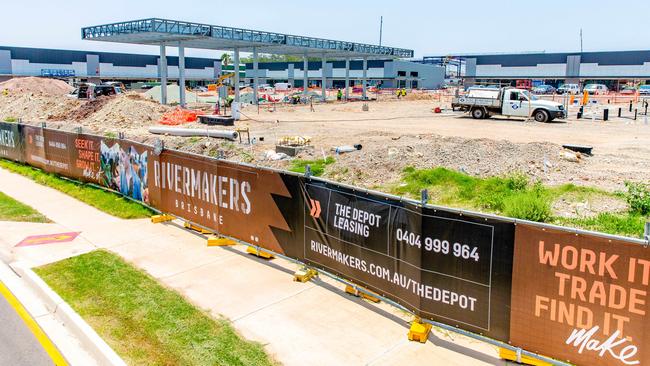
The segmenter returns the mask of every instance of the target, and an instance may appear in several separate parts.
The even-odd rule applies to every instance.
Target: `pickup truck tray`
[[[462,96],[464,97],[453,98],[452,104],[458,106],[475,106],[496,107],[496,108],[500,107],[500,103],[499,99],[493,98],[488,98],[472,97]]]

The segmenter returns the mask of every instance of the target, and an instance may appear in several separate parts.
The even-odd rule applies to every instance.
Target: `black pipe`
[[[603,112],[603,121],[608,121],[609,111],[609,109],[604,109]]]
[[[622,108],[619,107],[618,110],[618,117],[620,118],[622,114]]]

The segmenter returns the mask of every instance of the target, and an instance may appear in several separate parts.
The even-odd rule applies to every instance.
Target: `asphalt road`
[[[55,365],[41,345],[27,326],[3,296],[0,295],[0,366],[30,366]]]

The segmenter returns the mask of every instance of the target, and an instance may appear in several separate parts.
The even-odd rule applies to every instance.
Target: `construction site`
[[[571,350],[536,339],[515,328],[527,319],[552,322],[538,314],[546,309],[537,296],[535,306],[515,305],[515,293],[531,297],[520,278],[549,270],[551,265],[531,274],[521,267],[527,252],[541,254],[530,262],[540,266],[544,245],[553,233],[577,237],[574,247],[591,246],[591,238],[637,247],[648,244],[650,213],[650,118],[648,110],[650,95],[641,76],[607,92],[590,91],[596,77],[567,76],[565,84],[581,84],[576,92],[541,91],[523,77],[477,75],[476,56],[415,62],[413,50],[152,18],[82,28],[82,40],[160,46],[160,54],[141,64],[154,75],[108,74],[100,57],[85,56],[84,74],[49,68],[40,75],[17,75],[15,57],[6,51],[14,70],[0,82],[0,121],[17,125],[24,141],[19,144],[0,143],[0,148],[26,147],[19,160],[0,152],[2,158],[32,165],[30,159],[52,167],[56,156],[47,156],[47,142],[43,158],[33,159],[32,137],[66,132],[79,148],[83,135],[101,140],[102,145],[122,144],[109,154],[131,156],[132,173],[122,173],[109,188],[154,208],[159,221],[182,219],[188,229],[249,245],[264,260],[275,256],[299,262],[306,282],[318,271],[332,274],[359,297],[390,305],[414,317],[410,323],[409,339],[426,343],[433,324],[435,338],[454,330],[462,334],[461,348],[472,349],[470,362],[450,358],[449,364],[499,364],[499,359],[536,365],[612,365],[613,359],[569,357]],[[396,220],[384,225],[393,230],[402,215],[418,215],[409,237],[400,230],[386,235],[389,248],[383,255],[396,259],[384,267],[397,273],[412,258],[405,248],[415,247],[448,254],[465,242],[450,238],[475,229],[441,229],[440,238],[413,236],[431,218],[490,226],[492,233],[465,240],[476,245],[475,250],[453,254],[482,265],[481,239],[491,236],[489,247],[490,262],[477,273],[458,263],[462,284],[450,286],[451,299],[474,299],[467,303],[444,303],[456,310],[426,305],[424,299],[443,302],[414,290],[421,302],[414,305],[389,285],[369,279],[337,263],[309,258],[308,248],[331,260],[334,252],[375,255],[372,218]],[[277,204],[287,224],[278,224],[275,211],[265,216],[236,216],[238,221],[256,227],[255,217],[275,217],[258,232],[205,221],[205,214],[197,219],[198,196],[223,210],[229,206],[209,196],[207,178],[201,183],[201,169],[193,166],[199,160],[214,161],[214,169],[240,169],[230,179],[230,208],[239,215],[251,210],[237,200]],[[345,203],[367,218],[365,239],[351,240],[350,232],[364,234],[362,229],[336,227],[340,237],[334,237],[330,221],[320,221],[321,208],[337,195],[349,197],[322,213],[343,220]],[[301,364],[285,341],[258,334],[244,323],[242,333],[264,343],[278,363]],[[205,75],[185,69],[185,48],[225,51],[224,58],[205,61]],[[489,288],[486,326],[478,315],[461,312],[482,297],[464,287],[476,284]],[[165,197],[165,178],[172,189],[169,161],[178,159],[174,193],[187,195],[187,208]],[[444,264],[427,265],[430,258],[418,253],[415,266],[428,274],[414,275],[425,284],[429,274],[447,270]],[[644,333],[631,326],[638,359],[650,360]],[[581,257],[580,275],[595,265],[597,248]],[[301,257],[289,248],[295,230],[291,220],[299,223]],[[139,176],[142,192],[123,188],[125,176]],[[92,174],[83,171],[82,181],[103,185],[98,178],[108,170],[103,168]],[[337,362],[364,363],[359,358],[310,359],[310,364]],[[646,301],[629,299],[630,312],[639,314]],[[245,186],[249,169],[266,182]],[[263,60],[271,55],[291,56],[281,64]],[[390,201],[391,209],[372,211],[372,205]],[[264,201],[255,189],[273,194],[273,200]],[[506,266],[497,256],[510,249]],[[168,48],[178,49],[178,57],[168,58]],[[521,243],[538,234],[526,250]],[[77,180],[75,173],[54,173]],[[513,314],[505,321],[499,316],[511,310]],[[301,199],[294,207],[282,201]],[[397,358],[384,364],[411,362]],[[520,225],[535,234],[520,234]],[[278,181],[264,177],[283,173]],[[501,284],[503,272],[513,277]],[[554,341],[565,344],[565,333]],[[648,324],[645,314],[636,324]],[[488,272],[489,278],[483,285],[480,278]],[[512,223],[512,232],[500,227]],[[578,270],[568,263],[563,270]],[[639,257],[629,263],[646,263]],[[182,293],[196,302],[191,292]]]
[[[316,98],[304,98],[301,91],[295,92],[302,100],[295,104],[289,100],[292,94],[267,90],[258,103],[243,103],[238,120],[231,126],[205,125],[194,115],[187,122],[183,110],[205,115],[214,115],[217,92],[187,92],[190,100],[184,110],[178,106],[161,104],[153,99],[160,89],[135,91],[88,100],[67,97],[72,88],[63,81],[41,78],[17,78],[0,84],[4,92],[0,97],[0,119],[17,120],[69,131],[82,130],[107,136],[122,136],[147,144],[159,138],[170,148],[263,166],[288,169],[297,161],[327,161],[321,176],[337,181],[370,189],[389,190],[402,182],[404,168],[428,169],[442,167],[483,178],[522,173],[530,179],[551,186],[567,184],[596,188],[611,193],[624,191],[626,181],[646,182],[650,177],[650,153],[645,140],[650,136],[644,102],[629,96],[619,96],[615,104],[613,96],[597,97],[603,103],[587,106],[585,116],[576,118],[581,107],[577,102],[570,106],[568,119],[539,124],[532,119],[494,117],[486,120],[474,120],[466,113],[451,110],[452,91],[409,90],[405,97],[398,98],[395,90],[371,90],[372,100],[362,100],[361,93],[350,88],[351,100],[335,101],[337,90],[327,90],[329,101],[323,102]],[[626,211],[627,207],[622,199],[608,198],[603,204],[596,199],[562,197],[558,215],[596,215],[602,212]],[[170,124],[197,132],[190,137],[149,133],[150,128]],[[240,131],[237,138],[222,139],[205,136],[205,130]],[[593,146],[591,155],[567,149],[563,145]],[[289,138],[296,147],[291,155],[281,151],[283,141]],[[361,145],[359,150],[341,152],[338,147]],[[251,88],[243,88],[241,93],[250,99]],[[171,85],[168,90],[178,95],[178,86]],[[603,110],[609,110],[608,121],[603,121]],[[320,95],[319,90],[309,90],[310,95]]]

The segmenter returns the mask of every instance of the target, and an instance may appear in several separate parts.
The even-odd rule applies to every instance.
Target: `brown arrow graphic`
[[[311,216],[315,218],[319,218],[320,217],[321,209],[320,202],[316,200],[310,198],[311,207],[310,214]]]

